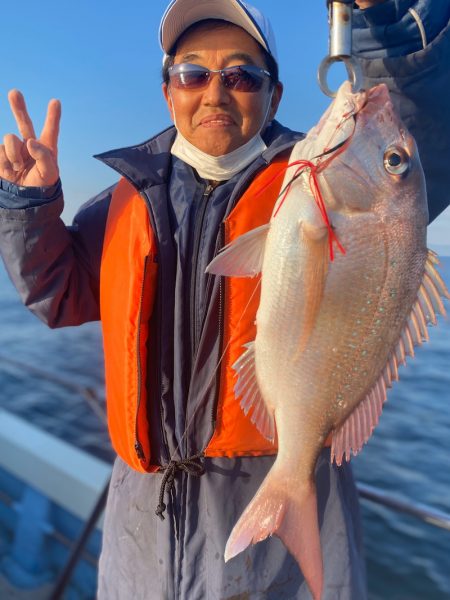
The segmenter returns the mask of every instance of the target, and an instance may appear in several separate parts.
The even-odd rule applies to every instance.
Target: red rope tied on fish
[[[334,261],[334,253],[333,242],[335,242],[340,252],[344,255],[346,254],[345,248],[341,244],[337,236],[329,219],[323,197],[320,188],[318,180],[318,173],[323,170],[340,154],[346,149],[352,138],[354,130],[346,140],[338,144],[332,148],[328,147],[324,149],[323,153],[313,158],[318,159],[316,164],[308,160],[303,159],[292,162],[282,169],[264,185],[262,189],[257,192],[256,197],[260,194],[290,167],[298,165],[293,177],[282,192],[283,196],[273,216],[277,215],[287,196],[294,181],[307,169],[309,169],[309,182],[310,188],[321,214],[328,231],[328,236],[330,252],[330,260]],[[336,133],[340,129],[343,123],[352,116],[354,117],[355,112],[351,111],[344,114],[342,119],[336,128]]]
[[[307,160],[298,160],[290,163],[278,172],[274,177],[270,179],[262,189],[257,192],[256,197],[263,192],[266,188],[289,168],[298,165],[298,166],[291,180],[282,193],[283,195],[273,216],[275,218],[287,197],[293,182],[307,169],[309,169],[309,185],[320,212],[323,220],[328,230],[328,237],[330,253],[330,260],[334,262],[334,253],[333,242],[335,242],[341,253],[345,256],[345,250],[334,231],[333,227],[329,219],[323,197],[320,188],[317,175],[330,161],[330,158],[323,163],[316,164]]]

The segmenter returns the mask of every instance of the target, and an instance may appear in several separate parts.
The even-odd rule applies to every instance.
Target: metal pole
[[[369,485],[358,483],[357,487],[361,498],[365,499],[415,517],[434,526],[450,531],[450,516],[444,512],[430,507],[420,503],[410,502],[395,498],[385,492],[373,487]]]
[[[80,536],[75,545],[67,563],[63,570],[59,576],[49,600],[62,600],[64,591],[69,583],[74,569],[79,561],[82,552],[99,518],[103,511],[106,504],[107,497],[109,486],[109,480],[100,495],[90,515]]]

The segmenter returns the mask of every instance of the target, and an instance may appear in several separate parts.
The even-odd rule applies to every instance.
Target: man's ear
[[[164,82],[162,85],[162,91],[169,111],[172,121],[174,121],[174,114],[172,97],[171,96],[168,85]]]
[[[271,100],[271,108],[269,114],[268,121],[273,120],[278,109],[283,93],[283,84],[279,81],[275,86],[273,92]]]

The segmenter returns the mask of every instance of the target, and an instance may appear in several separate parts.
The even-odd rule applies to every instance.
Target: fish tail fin
[[[225,561],[229,560],[241,552],[251,544],[261,541],[274,534],[279,537],[298,563],[305,579],[312,593],[314,600],[320,600],[322,595],[323,581],[323,565],[318,522],[316,489],[313,483],[300,487],[294,486],[289,491],[279,478],[270,476],[263,484],[234,527],[227,542],[225,550]]]

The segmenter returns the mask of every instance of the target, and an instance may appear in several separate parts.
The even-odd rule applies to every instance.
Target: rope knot
[[[167,507],[164,501],[164,496],[166,492],[169,493],[173,487],[175,478],[177,471],[183,471],[187,474],[195,477],[199,477],[205,473],[205,469],[200,459],[204,457],[204,453],[200,452],[190,457],[179,460],[172,460],[166,465],[160,467],[160,472],[164,473],[161,485],[159,497],[159,502],[157,507],[155,513],[161,520],[165,520],[164,513]]]

